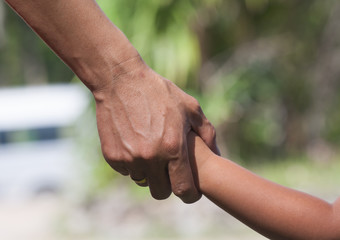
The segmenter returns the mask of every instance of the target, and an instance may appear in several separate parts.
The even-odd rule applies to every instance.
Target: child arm
[[[340,239],[340,200],[338,199],[334,204],[330,204],[322,200],[304,193],[284,187],[264,179],[228,160],[215,155],[207,148],[201,139],[192,133],[190,133],[190,157],[197,170],[197,179],[199,187],[203,194],[220,207],[259,233],[271,239],[315,239],[319,240],[326,239]]]

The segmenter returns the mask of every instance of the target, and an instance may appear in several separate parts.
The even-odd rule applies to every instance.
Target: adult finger
[[[171,194],[172,191],[170,182],[169,177],[166,166],[162,166],[161,168],[153,168],[149,167],[150,171],[148,171],[148,183],[151,195],[156,199],[158,200],[162,200],[168,198]]]
[[[124,166],[120,164],[115,163],[117,164],[115,164],[110,161],[107,161],[107,162],[111,167],[113,169],[117,172],[124,176],[128,176],[129,175],[129,171]]]
[[[148,180],[145,174],[141,171],[136,169],[132,169],[130,168],[129,170],[131,179],[138,185],[144,187],[148,186]]]
[[[204,114],[200,106],[196,104],[196,107],[191,118],[191,126],[193,130],[197,133],[205,143],[215,154],[220,155],[220,152],[217,145],[216,138],[216,131],[214,127]]]
[[[191,203],[195,202],[201,198],[201,194],[196,187],[190,164],[188,157],[187,142],[185,139],[185,143],[183,147],[181,158],[170,161],[168,165],[169,176],[171,182],[172,192],[181,199],[184,203]]]

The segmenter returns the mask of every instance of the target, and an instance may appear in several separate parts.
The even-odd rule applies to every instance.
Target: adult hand
[[[163,199],[169,196],[172,191],[185,202],[194,202],[201,197],[195,185],[188,159],[186,134],[192,129],[200,136],[211,149],[217,152],[215,140],[215,130],[203,114],[196,100],[183,92],[169,81],[156,74],[144,64],[136,50],[124,35],[104,14],[94,0],[5,0],[36,32],[72,70],[79,78],[93,93],[96,100],[98,126],[104,157],[113,168],[124,175],[130,174],[133,179],[139,180],[147,177],[147,183],[141,185],[149,185],[152,195],[157,199]]]
[[[123,175],[130,175],[132,179],[138,180],[146,178],[147,182],[139,185],[149,186],[152,196],[156,199],[165,199],[173,192],[185,202],[190,203],[197,201],[201,196],[195,184],[188,157],[187,140],[188,133],[192,128],[215,153],[218,153],[215,138],[215,129],[204,115],[196,99],[186,94],[171,82],[152,71],[138,56],[115,67],[115,76],[113,80],[104,85],[99,90],[93,91],[96,100],[97,122],[103,154],[106,160],[111,167]]]

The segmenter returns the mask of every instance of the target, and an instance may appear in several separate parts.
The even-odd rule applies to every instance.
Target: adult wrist
[[[126,77],[126,75],[133,74],[138,74],[139,71],[141,75],[145,75],[145,71],[147,71],[148,67],[144,62],[138,53],[137,54],[127,59],[125,59],[118,63],[114,62],[104,70],[94,73],[89,74],[91,75],[95,75],[96,80],[94,81],[95,85],[89,86],[86,84],[92,93],[96,101],[103,101],[106,97],[112,95],[112,90],[116,90],[119,91],[118,86],[119,85],[121,86],[121,81],[128,81],[130,82],[132,78]],[[129,83],[122,83],[125,84],[131,84]]]

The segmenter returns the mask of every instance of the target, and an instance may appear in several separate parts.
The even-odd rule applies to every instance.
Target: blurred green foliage
[[[148,64],[159,73],[174,82],[199,100],[207,116],[217,128],[219,144],[225,155],[250,162],[254,162],[271,159],[279,159],[284,156],[309,154],[313,159],[327,161],[329,156],[336,151],[340,143],[340,98],[338,93],[340,86],[339,50],[340,42],[340,2],[333,0],[326,1],[312,0],[291,1],[247,0],[174,0],[157,1],[123,0],[99,0],[98,2],[106,14],[127,36]],[[4,24],[5,36],[0,37],[0,85],[14,85],[47,82],[69,82],[73,75],[54,55],[14,14],[8,7],[2,6],[5,10]]]
[[[71,70],[65,66],[63,62],[55,55],[17,15],[2,0],[0,3],[0,86],[14,86],[36,84],[40,84],[64,82],[69,82],[73,75]],[[1,29],[5,29],[2,34]]]
[[[200,62],[200,52],[197,38],[194,33],[190,28],[190,23],[192,16],[196,13],[195,4],[196,1],[183,1],[177,0],[171,1],[150,1],[122,0],[115,1],[107,0],[98,0],[99,4],[110,19],[125,33],[128,38],[137,49],[143,58],[153,69],[182,87],[188,86],[190,80],[194,79]]]

